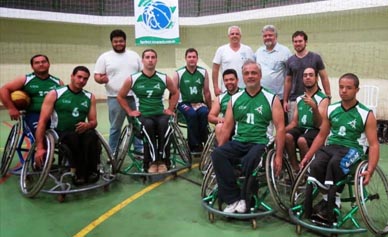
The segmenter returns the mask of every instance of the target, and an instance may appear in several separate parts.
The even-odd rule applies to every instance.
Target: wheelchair
[[[387,178],[380,167],[377,166],[373,176],[367,186],[362,183],[364,179],[360,174],[368,168],[368,162],[364,156],[363,160],[353,164],[352,169],[348,175],[342,180],[336,183],[337,186],[346,185],[341,195],[341,208],[335,207],[334,211],[336,219],[332,226],[330,226],[315,220],[311,220],[304,217],[304,209],[303,205],[305,198],[305,187],[307,183],[312,181],[307,180],[307,174],[311,161],[306,165],[297,178],[294,185],[291,196],[291,207],[289,210],[290,219],[296,224],[296,231],[299,236],[302,232],[302,227],[317,232],[334,236],[341,234],[365,233],[369,230],[374,236],[382,236],[388,234],[388,215],[385,210],[388,208],[388,185]],[[313,201],[313,208],[320,201],[319,188],[314,182],[312,195]],[[360,222],[361,218],[365,225]]]
[[[142,154],[136,153],[133,146],[134,137],[141,137],[144,143],[149,143],[152,145],[147,136],[143,135],[147,133],[145,129],[138,118],[134,118],[134,122],[125,126],[121,133],[118,145],[114,155],[116,164],[116,172],[133,176],[144,177],[168,174],[172,174],[176,176],[178,171],[187,168],[191,168],[192,161],[191,156],[187,142],[173,117],[170,117],[169,122],[169,127],[166,136],[167,137],[166,142],[171,141],[171,150],[169,160],[167,164],[168,171],[163,173],[147,173],[146,168],[143,163],[143,159]]]
[[[25,116],[25,111],[21,111],[21,115],[16,123],[12,127],[7,139],[1,161],[0,170],[0,174],[2,178],[7,175],[10,166],[12,162],[16,152],[18,156],[21,165],[9,171],[13,174],[19,175],[21,169],[24,162],[24,158],[30,149],[30,145],[34,144],[35,140],[34,136],[27,124],[24,118]]]
[[[247,178],[246,202],[248,211],[245,213],[227,213],[223,212],[223,208],[225,205],[218,197],[218,189],[214,169],[212,164],[210,164],[202,182],[201,189],[202,205],[208,213],[208,219],[212,224],[215,220],[215,215],[231,218],[247,220],[251,220],[251,227],[254,229],[258,228],[256,219],[262,217],[273,214],[279,210],[283,215],[287,214],[291,204],[290,201],[290,196],[294,179],[291,167],[285,154],[283,156],[283,163],[281,173],[279,177],[275,177],[275,163],[276,152],[274,148],[267,148],[267,151],[264,153],[260,162],[249,177],[239,177],[237,182],[240,186]]]
[[[69,194],[86,191],[103,187],[105,191],[108,190],[108,185],[115,180],[114,167],[114,163],[112,159],[110,150],[108,145],[100,133],[96,131],[100,146],[95,149],[99,149],[100,156],[97,169],[99,176],[98,180],[94,183],[90,183],[79,185],[78,186],[73,184],[72,179],[74,174],[70,171],[68,160],[68,157],[71,156],[71,152],[65,144],[60,144],[57,133],[52,129],[46,130],[45,139],[46,154],[41,168],[36,167],[34,163],[35,147],[35,143],[31,148],[23,165],[20,178],[20,187],[22,194],[26,197],[33,198],[40,192],[58,195],[58,201],[63,202],[66,195]]]
[[[215,130],[213,130],[209,135],[208,139],[205,145],[202,153],[200,159],[199,165],[198,167],[200,171],[205,175],[211,163],[211,158],[210,156],[215,147],[216,139],[215,134]]]

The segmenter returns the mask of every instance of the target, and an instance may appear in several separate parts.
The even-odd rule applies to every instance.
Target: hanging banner
[[[134,0],[134,12],[136,21],[135,24],[135,39],[136,45],[168,44],[180,44],[178,17],[179,19],[178,10],[178,0]]]

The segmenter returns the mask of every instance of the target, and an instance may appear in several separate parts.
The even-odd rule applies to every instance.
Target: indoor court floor
[[[239,236],[250,237],[297,236],[295,232],[295,226],[289,222],[287,218],[276,215],[264,217],[257,220],[257,229],[253,230],[249,221],[229,220],[216,216],[215,223],[210,223],[207,213],[201,205],[200,186],[202,175],[198,169],[198,158],[193,160],[193,166],[191,170],[182,170],[177,177],[167,176],[161,177],[151,182],[143,183],[141,179],[135,179],[129,176],[119,174],[116,181],[112,183],[106,192],[103,188],[82,193],[72,194],[67,195],[63,203],[59,203],[55,195],[40,193],[34,198],[30,199],[22,196],[19,186],[19,177],[15,175],[9,175],[0,179],[0,237],[36,236],[43,237],[95,236],[100,237],[106,236],[169,237],[185,236],[190,237],[204,236],[209,237],[235,237]],[[6,110],[0,110],[0,154],[3,153],[4,145],[12,124]],[[107,117],[106,103],[98,103],[98,130],[107,138],[109,124]],[[381,165],[387,175],[388,166],[386,158],[388,154],[388,145],[381,145]],[[301,236],[322,236],[316,233],[304,231]],[[360,234],[358,235],[342,235],[345,236],[372,236],[368,234]],[[10,167],[18,166],[15,162]]]

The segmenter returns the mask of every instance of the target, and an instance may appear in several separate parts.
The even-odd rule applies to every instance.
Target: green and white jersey
[[[51,127],[59,131],[75,131],[75,125],[80,122],[85,122],[89,112],[91,105],[91,101],[92,93],[85,90],[75,93],[67,86],[56,89],[57,99],[54,106],[54,111],[51,117]]]
[[[33,73],[31,73],[26,75],[26,79],[23,87],[23,91],[25,91],[30,97],[31,101],[29,107],[27,108],[27,112],[40,112],[43,101],[46,94],[53,89],[60,87],[60,79],[53,76],[49,75],[49,77],[45,79],[42,79],[38,77]]]
[[[365,127],[368,116],[370,109],[364,105],[358,102],[356,105],[348,110],[346,110],[342,107],[341,102],[337,102],[332,104],[328,106],[328,116],[330,123],[331,127],[327,142],[328,145],[333,144],[342,145],[346,147],[358,149],[359,154],[365,154],[368,145],[367,142],[365,132]]]
[[[159,115],[163,114],[164,107],[163,103],[163,99],[164,93],[166,86],[167,75],[163,73],[157,72],[152,76],[150,78],[141,72],[132,75],[132,90],[135,94],[136,104],[138,109],[144,117],[145,116]]]
[[[319,129],[319,127],[315,127],[314,125],[313,118],[313,111],[311,107],[303,101],[303,94],[296,99],[298,111],[298,127],[302,128],[311,129]],[[319,105],[324,98],[326,98],[326,95],[319,90],[317,90],[317,91],[312,97],[312,98],[316,105],[320,106]]]
[[[233,95],[234,94],[231,94],[227,91],[226,91],[219,95],[218,100],[218,101],[220,105],[220,112],[222,117],[224,117],[226,112],[227,106],[230,99]],[[237,93],[244,90],[245,89],[239,88],[238,89]]]
[[[206,69],[203,68],[199,66],[197,66],[196,70],[192,73],[188,71],[186,67],[179,68],[176,72],[177,72],[178,76],[178,83],[180,91],[180,95],[179,102],[181,102],[198,103],[203,102],[203,94],[204,82],[206,73]]]
[[[245,90],[233,95],[231,99],[234,119],[236,123],[235,126],[235,135],[233,136],[233,140],[246,143],[269,144],[273,139],[268,135],[272,133],[273,126],[272,121],[272,108],[275,95],[264,88],[262,88],[260,92],[253,96],[250,96]]]

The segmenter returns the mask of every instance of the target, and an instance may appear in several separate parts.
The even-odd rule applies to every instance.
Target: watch
[[[327,95],[327,97],[330,101],[332,98],[332,96],[331,95]]]

